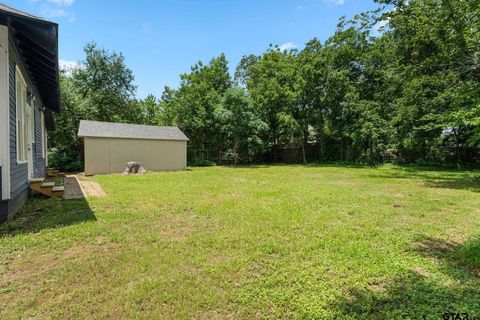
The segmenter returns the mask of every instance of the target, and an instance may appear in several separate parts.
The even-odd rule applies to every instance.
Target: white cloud
[[[66,18],[70,22],[75,21],[75,17],[73,13],[70,12],[69,7],[73,5],[76,0],[44,0],[41,6],[41,14],[46,18],[52,19],[53,18]],[[33,1],[37,2],[37,0],[28,0]]]
[[[53,3],[60,6],[71,6],[74,2],[76,0],[47,0],[48,2]]]
[[[389,20],[387,18],[386,20],[382,20],[380,21],[376,24],[376,28],[379,29],[389,24]]]
[[[298,5],[296,9],[298,10],[296,11],[301,11],[305,8],[304,7],[303,5],[299,5],[299,7]]]
[[[44,6],[41,12],[42,16],[49,18],[64,17],[68,16],[68,14],[64,9],[45,7]]]
[[[297,48],[297,44],[296,46],[295,44],[291,42],[286,42],[288,43],[285,43],[279,46],[280,51],[283,51],[292,49]]]
[[[59,59],[59,68],[64,71],[68,74],[71,74],[74,68],[76,68],[80,66],[78,62],[69,60]]]
[[[390,22],[390,18],[386,18],[386,19],[378,21],[373,27],[373,29],[376,33],[380,33],[386,29],[388,29],[389,24]]]
[[[343,5],[345,2],[345,0],[323,0],[323,2],[328,3],[332,5]]]

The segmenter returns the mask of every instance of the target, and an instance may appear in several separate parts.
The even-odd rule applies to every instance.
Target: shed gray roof
[[[148,139],[157,140],[174,140],[187,141],[188,139],[182,131],[177,126],[153,126],[130,124],[93,121],[81,120],[78,133],[78,137],[93,137],[116,138]]]

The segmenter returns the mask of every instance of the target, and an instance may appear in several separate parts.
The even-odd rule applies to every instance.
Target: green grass
[[[227,167],[195,168],[186,172],[152,173],[141,176],[98,176],[94,178],[108,192],[108,197],[85,200],[32,199],[17,220],[0,227],[0,319],[66,319],[70,318],[211,319],[293,318],[316,319],[425,319],[441,319],[444,312],[457,311],[480,316],[480,173],[473,171],[440,171],[386,166],[377,169],[334,166],[258,166],[233,168]]]

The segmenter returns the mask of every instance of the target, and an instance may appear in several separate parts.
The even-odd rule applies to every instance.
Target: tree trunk
[[[306,160],[306,143],[304,142],[301,143],[302,155],[302,164],[306,164],[307,163]]]
[[[341,161],[342,161],[346,160],[344,158],[344,140],[342,136],[341,141]]]
[[[308,127],[307,125],[307,129],[303,131],[302,151],[302,160],[303,164],[307,164],[306,153],[307,148],[308,144]]]
[[[236,167],[237,163],[237,159],[238,149],[237,140],[238,139],[234,138],[234,149],[233,147],[234,151],[234,164]]]
[[[274,139],[273,150],[273,162],[276,163],[277,163],[278,159],[278,147],[276,139]]]
[[[455,145],[457,161],[457,165],[460,164],[460,143],[459,138],[457,132],[457,130],[453,129],[453,131],[455,138]]]

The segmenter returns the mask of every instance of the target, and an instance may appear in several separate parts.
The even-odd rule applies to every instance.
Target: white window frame
[[[17,163],[20,164],[27,163],[28,161],[27,152],[28,140],[28,125],[26,122],[27,114],[27,85],[21,71],[17,65],[16,67],[16,139]]]

